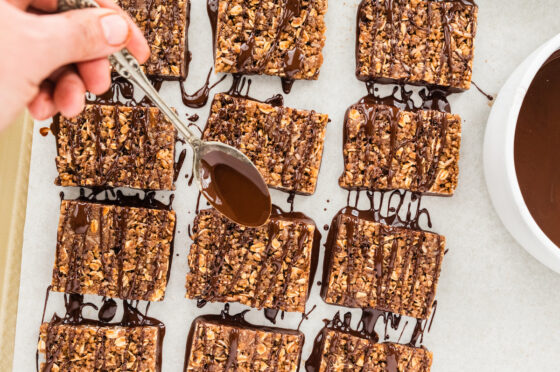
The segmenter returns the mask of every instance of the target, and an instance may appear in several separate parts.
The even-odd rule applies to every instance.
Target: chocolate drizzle
[[[203,86],[194,93],[192,94],[187,94],[184,86],[184,82],[179,82],[181,92],[181,96],[183,104],[191,108],[201,108],[207,104],[210,92],[213,88],[222,82],[228,75],[223,76],[210,86],[210,79],[212,71],[212,67],[207,76],[207,78]]]
[[[160,321],[154,318],[148,316],[149,302],[143,312],[139,310],[139,301],[131,302],[122,300],[123,312],[122,319],[118,322],[111,322],[116,313],[117,305],[113,299],[103,298],[101,308],[91,302],[84,302],[84,295],[74,294],[64,294],[64,304],[66,310],[64,316],[59,316],[55,313],[48,324],[45,349],[45,367],[43,371],[53,371],[54,363],[61,349],[53,349],[49,346],[54,342],[55,334],[55,327],[59,325],[103,327],[158,327],[158,338],[156,362],[156,371],[161,372],[163,339],[165,335],[165,325]],[[83,311],[88,307],[98,311],[98,319],[89,318],[83,315]],[[42,317],[42,323],[44,323],[51,287],[49,286],[47,289]],[[100,356],[104,355],[104,343],[100,342],[96,351],[96,355]],[[139,350],[137,350],[137,355],[140,360],[144,352],[144,343],[139,343]],[[37,349],[36,356],[36,370],[39,371],[39,352]],[[96,358],[102,365],[100,370],[104,370],[104,361]],[[123,370],[126,368],[123,364]]]

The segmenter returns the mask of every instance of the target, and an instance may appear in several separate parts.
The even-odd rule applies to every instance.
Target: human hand
[[[0,130],[7,126],[23,108],[27,107],[34,118],[40,120],[46,119],[59,112],[69,117],[79,114],[84,107],[86,90],[96,95],[105,92],[110,86],[110,65],[107,56],[125,47],[143,64],[149,56],[150,50],[142,33],[129,17],[111,0],[96,0],[102,8],[75,10],[57,14],[38,14],[27,12],[28,8],[49,12],[56,11],[56,0],[0,0],[0,50],[4,53],[0,58],[0,101],[2,105],[0,112]]]

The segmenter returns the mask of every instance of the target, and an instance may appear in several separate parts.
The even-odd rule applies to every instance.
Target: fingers
[[[97,2],[101,7],[115,10],[121,13],[128,21],[130,25],[131,29],[131,36],[129,41],[126,47],[138,60],[140,63],[144,63],[148,59],[150,55],[150,48],[145,38],[143,33],[136,24],[130,17],[127,13],[122,10],[113,0],[97,0]]]
[[[77,69],[88,91],[96,95],[106,92],[110,87],[111,82],[109,61],[105,58],[84,62],[77,64]]]
[[[59,76],[54,89],[53,96],[54,104],[63,116],[68,117],[72,117],[77,115],[84,109],[86,89],[83,81],[77,73],[71,69],[65,69],[60,76]]]
[[[40,85],[39,92],[28,105],[28,109],[31,114],[35,119],[40,120],[44,120],[55,115],[58,111],[54,102],[53,98],[54,84],[50,81],[46,80]]]
[[[32,24],[36,31],[33,35],[35,39],[33,43],[39,47],[37,52],[42,58],[41,69],[45,77],[61,66],[73,63],[93,60],[105,57],[125,47],[131,36],[131,30],[128,20],[116,11],[105,9],[82,9],[53,15],[35,16],[37,21]]]

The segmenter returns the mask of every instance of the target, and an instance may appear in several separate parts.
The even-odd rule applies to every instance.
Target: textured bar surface
[[[133,300],[160,301],[164,298],[170,264],[175,224],[175,212],[166,210],[126,207],[78,201],[69,201],[64,200],[61,204],[56,255],[52,281],[52,290],[59,292],[89,294]]]
[[[362,189],[381,190],[402,189],[429,194],[452,195],[457,185],[459,170],[458,164],[461,139],[461,120],[459,116],[433,110],[418,110],[414,112],[400,110],[395,107],[363,102],[350,106],[345,116],[343,153],[344,157],[344,172],[339,180],[340,187],[351,189]]]
[[[375,343],[374,341],[341,331],[325,328],[323,332],[320,366],[317,372],[336,371],[342,372],[346,371],[379,372],[385,371],[396,372],[429,372],[433,357],[432,353],[424,348],[419,348],[393,343]]]
[[[57,148],[56,164],[59,175],[55,181],[57,185],[66,186],[133,187],[131,188],[158,190],[173,190],[175,146],[176,136],[174,127],[156,107],[134,107],[88,104],[80,115],[70,119],[60,116],[55,117],[53,124],[53,132],[56,136]]]
[[[321,164],[328,115],[311,111],[299,110],[281,106],[275,106],[249,99],[225,94],[216,94],[211,107],[211,112],[203,135],[203,139],[223,142],[238,148],[252,160],[269,186],[283,190],[306,194],[314,193]]]
[[[187,76],[190,57],[188,49],[187,28],[188,30],[190,0],[154,0],[150,1],[138,0],[115,0],[119,5],[129,14],[139,27],[148,42],[151,52],[149,59],[142,67],[145,73],[150,76],[167,80],[183,80]]]
[[[401,81],[417,84],[425,84],[449,87],[453,90],[465,90],[470,88],[471,82],[478,9],[477,5],[470,5],[460,0],[453,1],[409,0],[363,0],[358,11],[358,29],[356,53],[356,73],[360,80]]]
[[[188,261],[190,270],[186,278],[187,298],[213,302],[237,302],[259,309],[263,308],[294,312],[304,312],[310,286],[310,278],[318,245],[315,238],[316,228],[313,223],[303,219],[273,214],[267,224],[258,228],[246,228],[232,222],[212,209],[200,211],[195,220],[193,226],[193,243],[190,249]]]
[[[325,41],[325,28],[324,18],[328,5],[326,0],[272,0],[268,1],[244,0],[218,0],[217,28],[215,38],[215,68],[217,72],[272,75],[294,79],[317,79],[323,60],[322,51]]]
[[[39,370],[43,372],[68,371],[133,371],[154,372],[158,371],[157,364],[159,339],[160,335],[158,327],[152,326],[123,327],[117,326],[74,325],[43,323],[40,328],[39,353],[43,355],[46,361],[41,363]]]
[[[327,248],[325,262],[328,281],[323,282],[321,295],[327,303],[351,307],[379,309],[417,318],[428,318],[432,308],[445,249],[445,237],[433,233],[389,226],[348,214],[340,214],[331,228],[335,235],[333,245]]]
[[[205,317],[199,317],[193,323],[187,349],[187,366],[184,371],[271,371],[294,372],[298,371],[304,339],[302,332],[266,327],[253,327],[205,319]]]

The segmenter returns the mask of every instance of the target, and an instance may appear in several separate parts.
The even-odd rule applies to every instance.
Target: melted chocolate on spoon
[[[560,50],[545,63],[535,77],[524,99],[518,119],[514,145],[514,154],[516,174],[524,200],[532,216],[541,229],[556,245],[560,247],[560,133]]]
[[[238,223],[247,226],[262,226],[268,219],[271,212],[271,201],[269,191],[260,174],[255,168],[243,161],[221,151],[210,151],[201,157],[201,188],[202,192],[215,208]]]

